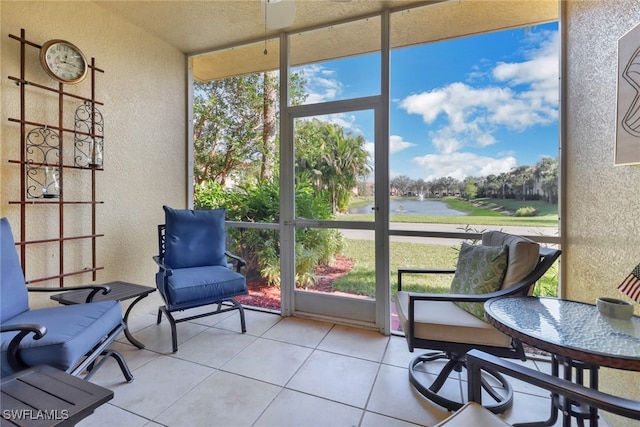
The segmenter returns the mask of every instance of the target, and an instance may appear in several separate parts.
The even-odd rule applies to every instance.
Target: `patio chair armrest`
[[[45,335],[47,331],[45,325],[33,324],[10,324],[0,326],[0,333],[10,332],[15,331],[20,331],[24,332],[23,336],[30,332],[34,332],[34,339],[40,339]]]
[[[481,404],[481,369],[489,369],[544,389],[550,392],[590,406],[628,418],[640,420],[640,402],[612,395],[556,377],[541,372],[486,353],[475,349],[467,353],[466,359],[468,374],[468,390],[469,400],[474,401]]]
[[[153,256],[152,258],[156,263],[160,269],[164,272],[165,277],[171,276],[172,274],[172,268],[163,263],[165,262],[162,260],[164,259],[159,256]]]
[[[107,295],[112,289],[107,285],[82,285],[80,286],[75,286],[54,288],[32,287],[28,286],[27,289],[30,292],[62,292],[80,290],[91,289],[92,291],[88,294],[84,303],[88,303],[92,302],[93,298],[97,293],[101,291],[103,295]]]
[[[501,290],[495,292],[483,294],[436,294],[408,293],[410,304],[413,304],[414,301],[438,301],[461,302],[485,302],[493,298],[499,297],[505,295]]]
[[[33,339],[37,340],[42,338],[47,332],[45,325],[33,324],[15,324],[11,325],[4,325],[0,326],[0,333],[19,331],[11,340],[7,348],[7,360],[11,368],[16,372],[28,368],[28,366],[23,362],[18,353],[19,346],[22,341],[28,334],[32,333],[34,334]]]
[[[402,267],[398,269],[398,291],[402,291],[402,275],[405,274],[455,274],[456,269],[448,268],[408,268]]]
[[[225,251],[225,255],[233,260],[231,264],[235,264],[235,269],[239,274],[241,269],[241,268],[247,265],[247,261],[242,258],[227,251]]]

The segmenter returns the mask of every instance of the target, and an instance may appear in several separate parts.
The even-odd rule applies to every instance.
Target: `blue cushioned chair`
[[[165,216],[165,224],[158,226],[159,248],[159,255],[153,257],[159,267],[159,271],[156,275],[156,285],[166,305],[159,307],[157,321],[159,325],[163,312],[170,322],[172,337],[172,346],[175,353],[178,349],[176,327],[177,323],[232,310],[239,310],[242,333],[246,332],[246,328],[243,307],[233,298],[248,293],[245,276],[239,272],[247,264],[244,260],[226,251],[225,209],[205,210],[179,210],[164,206]],[[204,306],[213,304],[218,305],[216,310],[179,319],[175,319],[172,312]]]
[[[123,357],[115,351],[107,348],[124,328],[120,303],[116,301],[99,302],[30,310],[28,302],[28,291],[41,291],[58,292],[67,290],[92,288],[96,291],[102,289],[105,293],[109,291],[108,287],[83,286],[60,288],[34,288],[25,286],[25,279],[19,260],[9,222],[3,217],[0,221],[0,334],[1,352],[0,361],[2,378],[28,367],[45,364],[77,376],[86,372],[85,379],[89,379],[109,356],[116,359],[127,381],[131,381],[133,377]],[[32,340],[25,338],[33,332]]]

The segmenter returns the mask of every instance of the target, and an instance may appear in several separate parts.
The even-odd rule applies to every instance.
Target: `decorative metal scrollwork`
[[[75,115],[74,142],[74,164],[80,167],[101,169],[103,165],[104,131],[104,122],[102,114],[93,103],[86,101],[76,109]]]
[[[27,134],[25,143],[26,157],[26,197],[30,199],[53,198],[58,198],[61,192],[60,181],[60,139],[58,134],[52,130],[45,127],[43,128],[36,128],[32,130]]]

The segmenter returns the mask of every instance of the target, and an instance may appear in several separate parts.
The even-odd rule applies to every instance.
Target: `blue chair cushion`
[[[34,340],[30,334],[22,340],[19,353],[25,363],[30,366],[44,364],[66,371],[74,367],[88,351],[99,343],[122,322],[121,304],[117,300],[55,307],[26,311],[3,323],[6,326],[13,324],[37,324],[44,325],[47,329],[47,333],[40,340]],[[1,345],[1,356],[0,360],[2,377],[14,373],[8,364],[7,351],[10,340],[18,333],[15,332],[0,333]]]
[[[0,322],[4,324],[6,320],[10,319],[19,314],[29,310],[28,299],[28,294],[23,273],[16,249],[14,240],[11,228],[7,218],[0,218],[0,282],[3,284],[0,287]]]
[[[175,269],[216,265],[227,266],[225,252],[226,237],[225,224],[226,209],[202,210],[183,210],[173,209],[167,206],[163,206],[165,213],[165,249],[164,260],[165,264]]]
[[[167,278],[166,294],[164,296],[170,310],[194,307],[221,302],[239,295],[248,294],[245,276],[230,269],[226,266],[211,266],[180,269],[174,269],[172,275]],[[162,282],[162,275],[159,275],[158,280]],[[158,286],[162,293],[162,286]]]

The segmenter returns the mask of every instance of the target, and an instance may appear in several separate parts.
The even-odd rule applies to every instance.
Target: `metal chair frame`
[[[166,316],[170,324],[172,339],[172,351],[176,353],[178,349],[176,324],[196,319],[234,310],[239,310],[242,334],[246,332],[246,324],[243,306],[233,298],[225,298],[217,303],[217,309],[212,311],[186,317],[176,318],[171,313],[211,304],[212,303],[196,304],[189,304],[173,305],[163,296],[167,294],[163,290],[162,294],[165,305],[159,307],[157,315],[157,324],[161,324],[162,314]],[[172,275],[172,268],[164,263],[165,247],[165,235],[166,227],[164,223],[158,226],[158,233],[159,255],[152,257],[159,267],[164,276],[163,285],[167,286],[167,278]],[[246,265],[246,261],[240,257],[225,251],[225,253],[236,272],[241,273],[241,269]]]
[[[538,264],[525,278],[511,286],[491,293],[470,295],[462,294],[431,294],[409,293],[409,299],[408,318],[409,330],[405,332],[410,352],[417,348],[436,350],[416,357],[409,364],[409,377],[412,384],[423,396],[452,411],[460,409],[465,403],[449,399],[438,394],[452,371],[461,372],[466,366],[466,356],[469,351],[476,349],[500,357],[526,360],[524,349],[520,341],[513,339],[511,347],[502,347],[426,339],[415,337],[414,332],[414,320],[415,302],[420,301],[479,302],[485,302],[492,298],[525,295],[529,294],[531,289],[560,256],[560,250],[540,246]],[[483,389],[495,400],[495,404],[485,405],[488,409],[495,413],[501,413],[511,408],[513,400],[513,389],[507,380],[499,373],[485,370],[498,381],[503,389],[502,393],[498,393],[486,380],[481,381]],[[440,359],[447,359],[448,361],[433,382],[427,386],[423,383],[415,368],[421,364]],[[398,283],[400,288],[402,282],[401,275],[410,273],[414,274],[455,273],[455,269],[401,268],[398,271]]]

